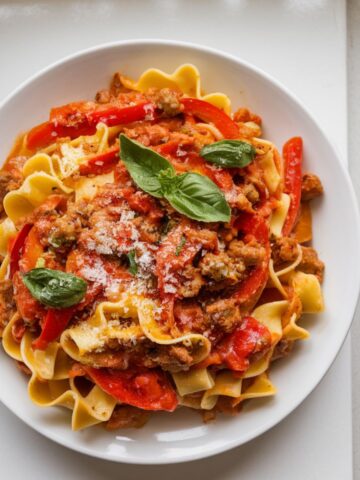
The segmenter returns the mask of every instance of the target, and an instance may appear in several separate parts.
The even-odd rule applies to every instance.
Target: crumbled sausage
[[[114,97],[115,97],[124,90],[124,87],[121,80],[121,74],[118,72],[116,72],[113,76],[110,87],[110,94]]]
[[[149,92],[149,96],[159,109],[163,111],[165,116],[172,117],[178,115],[182,110],[182,105],[180,102],[181,93],[168,88],[164,88],[159,90],[153,89]]]
[[[262,121],[260,116],[254,114],[246,108],[239,108],[234,114],[234,121],[237,122],[253,122],[259,125],[261,125]]]
[[[290,354],[292,350],[294,345],[294,341],[284,338],[277,343],[277,344],[274,350],[274,351],[273,355],[271,359],[272,361],[285,357]]]
[[[14,177],[13,173],[12,172],[4,171],[0,171],[0,213],[1,215],[4,211],[3,202],[4,198],[9,191],[19,188],[21,184],[21,179],[19,178]]]
[[[296,240],[289,237],[280,237],[276,238],[272,245],[272,257],[274,262],[274,266],[276,267],[285,263],[289,263],[295,261],[299,254],[298,246],[298,242]]]
[[[251,203],[253,204],[259,201],[259,197],[260,198],[258,190],[256,188],[253,183],[246,183],[242,188],[242,192]]]
[[[221,299],[207,305],[205,309],[206,315],[209,322],[212,326],[219,326],[226,332],[231,332],[241,321],[241,316],[240,312],[239,307],[235,305],[235,301],[232,299]]]
[[[298,267],[299,270],[305,273],[314,274],[318,278],[321,283],[323,279],[324,269],[325,268],[324,264],[318,257],[316,250],[310,247],[302,247],[302,260]]]
[[[308,201],[319,196],[323,194],[323,187],[319,178],[314,174],[310,173],[306,173],[302,175],[301,198],[302,201]]]
[[[229,245],[228,254],[230,257],[235,258],[239,261],[243,262],[244,266],[250,266],[255,265],[261,262],[264,258],[265,254],[265,249],[257,241],[253,240],[247,243],[239,240],[233,240]]]
[[[96,93],[95,99],[97,103],[104,104],[109,103],[111,99],[110,91],[108,90],[101,90]]]
[[[1,329],[5,327],[16,310],[16,306],[13,294],[13,286],[11,280],[2,280],[0,283],[0,327]]]
[[[181,273],[182,281],[181,279],[181,284],[179,289],[179,293],[181,297],[188,298],[196,296],[199,292],[201,288],[204,283],[204,279],[200,273],[200,269],[195,267],[190,264],[187,264]]]
[[[245,265],[240,258],[233,258],[224,252],[217,253],[219,254],[207,253],[201,260],[199,265],[202,275],[208,277],[216,282],[221,282],[225,280],[230,284],[234,284],[238,282],[243,278],[245,270]]]
[[[112,413],[112,414],[105,427],[108,430],[114,430],[124,428],[141,428],[146,424],[150,417],[150,412],[131,406],[117,406]]]

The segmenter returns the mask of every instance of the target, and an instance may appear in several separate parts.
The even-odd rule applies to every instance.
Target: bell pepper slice
[[[271,345],[271,334],[268,328],[252,317],[248,316],[243,319],[240,327],[228,335],[216,346],[214,351],[201,364],[202,368],[212,365],[223,365],[233,371],[239,372],[243,372],[247,370],[250,364],[250,355],[261,352],[268,349]]]
[[[31,223],[26,223],[22,228],[17,234],[14,238],[9,244],[9,256],[10,254],[9,271],[10,279],[12,279],[14,275],[19,269],[19,263],[22,253],[26,239],[30,232],[33,226]]]
[[[85,164],[80,165],[79,170],[81,175],[99,174],[108,173],[112,168],[119,160],[119,146],[115,146],[100,154],[95,155],[90,157]]]
[[[302,166],[303,146],[302,137],[294,137],[286,142],[283,148],[283,157],[285,162],[284,183],[284,192],[290,196],[290,204],[288,212],[282,231],[283,236],[288,236],[292,231],[297,219],[299,211],[301,198]]]
[[[245,212],[241,212],[235,220],[234,223],[234,227],[243,233],[245,237],[252,238],[259,242],[265,249],[265,254],[262,262],[253,269],[247,278],[247,279],[242,282],[233,297],[240,303],[245,303],[252,298],[252,303],[256,302],[267,282],[269,274],[268,266],[271,255],[271,250],[269,236],[269,229],[265,220],[261,215]]]
[[[48,344],[56,340],[60,335],[64,331],[68,324],[75,311],[74,307],[63,309],[48,309],[45,316],[43,323],[42,330],[40,335],[37,339],[33,341],[32,346],[35,349],[44,350],[47,348]]]
[[[123,107],[112,105],[101,106],[91,102],[78,102],[53,109],[50,116],[50,120],[35,127],[28,132],[26,142],[28,149],[35,150],[46,146],[54,142],[59,137],[69,137],[72,139],[82,135],[93,135],[96,131],[96,126],[100,121],[109,126],[131,123],[137,121],[145,120],[146,118],[153,119],[155,112],[155,105],[148,102],[142,102],[136,105]]]
[[[181,99],[181,102],[184,108],[184,113],[193,115],[208,123],[213,123],[223,135],[226,139],[234,139],[239,138],[239,129],[236,123],[225,113],[217,107],[205,101],[199,99],[186,97]]]
[[[38,232],[34,226],[30,231],[25,240],[21,255],[21,258],[19,262],[19,265],[21,272],[25,273],[35,268],[38,258],[42,255],[44,251],[39,239]]]
[[[102,368],[98,369],[90,367],[84,367],[86,372],[93,382],[97,384],[100,388],[120,402],[146,410],[153,410],[151,411],[163,410],[171,412],[175,410],[178,404],[177,395],[168,378],[165,372],[158,369],[134,368],[126,370],[117,370]]]

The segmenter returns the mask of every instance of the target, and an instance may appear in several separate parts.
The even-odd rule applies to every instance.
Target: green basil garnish
[[[153,196],[158,198],[162,198],[162,188],[158,176],[161,171],[166,170],[175,171],[171,164],[163,157],[152,150],[135,141],[130,139],[123,134],[120,135],[121,154],[121,158],[135,183],[143,190]]]
[[[138,271],[138,266],[135,259],[135,251],[133,250],[126,255],[128,259],[129,263],[129,271],[132,275],[136,275]]]
[[[186,238],[183,234],[179,243],[176,248],[175,253],[176,256],[179,256],[186,242]]]
[[[205,146],[200,150],[200,155],[208,161],[224,168],[244,167],[253,161],[256,154],[255,148],[249,143],[238,140],[222,140]]]
[[[221,190],[207,177],[193,172],[177,175],[174,168],[168,160],[150,149],[120,134],[121,157],[133,180],[138,187],[155,197],[167,199],[174,209],[192,219],[204,222],[229,222],[231,210]]]
[[[56,308],[65,308],[70,307],[80,302],[86,294],[87,284],[84,280],[72,274],[46,268],[36,268],[31,270],[23,276],[23,281],[33,297],[41,303],[49,307]]]
[[[200,221],[213,222],[229,222],[231,210],[224,196],[219,188],[208,177],[195,173],[190,172],[177,176],[172,190],[166,193],[165,197],[174,209],[192,219]]]

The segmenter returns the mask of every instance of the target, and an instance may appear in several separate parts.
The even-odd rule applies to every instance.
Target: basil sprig
[[[223,140],[204,146],[200,151],[200,155],[208,161],[224,168],[232,168],[236,167],[241,168],[252,162],[256,154],[255,148],[249,143],[238,140]]]
[[[23,276],[23,281],[33,297],[41,303],[49,307],[56,308],[65,308],[70,307],[80,302],[86,294],[87,284],[84,280],[74,275],[57,270],[45,268],[36,268],[31,270]]]
[[[177,175],[174,168],[168,160],[152,150],[121,134],[120,137],[121,157],[134,182],[144,191],[157,198],[165,198],[174,209],[192,219],[204,222],[229,222],[231,210],[221,190],[208,177],[192,172]]]

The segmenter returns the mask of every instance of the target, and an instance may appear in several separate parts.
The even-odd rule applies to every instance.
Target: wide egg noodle
[[[10,238],[14,237],[16,235],[17,231],[15,226],[13,222],[10,218],[6,218],[3,222],[0,223],[0,255],[4,257],[6,256],[8,249],[8,245]]]
[[[234,398],[240,397],[241,393],[242,382],[242,378],[235,377],[233,373],[229,371],[221,371],[216,375],[215,382],[214,386],[210,389],[205,392],[203,396],[200,404],[202,409],[206,410],[210,410],[215,407],[219,396],[226,396]]]
[[[244,378],[251,378],[259,376],[268,370],[272,355],[275,347],[282,337],[283,333],[282,326],[282,317],[289,307],[289,303],[286,299],[281,301],[272,302],[261,305],[254,310],[251,315],[254,318],[260,323],[268,328],[271,334],[271,346],[268,352],[259,359],[251,364],[244,374]]]
[[[87,320],[64,331],[61,336],[60,342],[65,352],[72,358],[83,363],[90,364],[96,363],[96,352],[105,349],[108,342],[116,339],[119,343],[127,344],[136,342],[144,336],[143,332],[138,322],[136,305],[130,295],[128,295],[118,302],[103,302],[98,305],[94,315]]]
[[[114,171],[109,173],[95,176],[96,177],[81,177],[77,182],[75,188],[75,198],[76,202],[83,200],[90,200],[96,196],[99,187],[109,183],[112,184],[114,183]]]
[[[252,143],[255,148],[257,154],[256,161],[263,170],[264,180],[267,187],[271,195],[278,190],[282,180],[282,173],[279,169],[280,165],[279,159],[279,155],[274,145],[269,141],[257,138],[253,138]]]
[[[273,260],[270,258],[269,265],[269,277],[268,286],[277,288],[278,291],[282,294],[284,298],[288,298],[288,294],[285,289],[279,277],[283,277],[284,281],[288,282],[291,275],[295,270],[301,262],[302,258],[302,250],[300,245],[298,245],[298,255],[293,262],[282,269],[275,272]]]
[[[35,172],[25,179],[25,180],[19,189],[11,191],[5,196],[3,203],[5,211],[8,216],[14,223],[22,217],[30,215],[34,209],[42,204],[48,196],[54,193],[54,191],[59,190],[66,194],[71,193],[72,189],[67,187],[57,178],[43,172]]]
[[[230,114],[231,110],[231,103],[229,97],[222,93],[215,93],[204,95],[202,93],[200,74],[197,68],[191,64],[184,64],[175,70],[172,74],[168,74],[158,69],[152,68],[145,71],[136,82],[131,79],[121,75],[121,80],[124,86],[129,89],[144,92],[151,88],[170,88],[176,90],[181,90],[183,94],[203,100],[212,104]]]
[[[295,271],[291,276],[290,283],[293,288],[295,292],[299,297],[302,303],[303,313],[321,313],[324,309],[324,304],[323,297],[320,284],[318,279],[315,275],[311,274],[307,274],[303,272],[299,271]]]
[[[267,374],[265,372],[255,378],[251,385],[244,389],[239,398],[233,399],[232,406],[236,406],[241,402],[245,400],[259,398],[265,398],[270,396],[274,396],[277,392],[276,388],[269,379]]]
[[[22,339],[20,348],[22,360],[31,371],[32,375],[28,385],[28,392],[31,399],[34,403],[42,407],[56,406],[57,405],[66,407],[72,410],[72,426],[73,430],[79,430],[109,420],[116,404],[117,400],[110,396],[95,385],[90,390],[85,396],[78,390],[74,380],[69,378],[69,371],[72,361],[65,353],[58,342],[52,342],[45,351],[31,349],[31,344],[34,338],[27,332]]]
[[[272,212],[270,220],[270,232],[276,237],[280,237],[282,234],[282,229],[285,222],[290,204],[290,196],[282,192],[281,198],[278,202],[277,206]]]
[[[211,347],[210,341],[204,336],[200,334],[190,333],[174,338],[166,332],[164,332],[156,318],[157,303],[149,299],[138,297],[137,303],[138,305],[138,316],[141,327],[146,337],[155,343],[162,345],[169,345],[182,344],[189,348],[193,359],[192,365],[200,362],[209,355]]]
[[[183,396],[210,389],[214,386],[214,380],[212,376],[209,372],[207,368],[195,368],[188,371],[173,373],[172,376],[174,381],[179,395],[183,397]]]
[[[109,146],[110,128],[103,123],[99,122],[96,127],[96,134],[89,136],[80,136],[68,142],[64,142],[60,144],[53,144],[32,156],[25,163],[23,167],[23,176],[27,177],[35,172],[44,172],[62,181],[68,178],[78,171],[80,165],[86,162],[89,156],[100,154],[107,150]],[[55,148],[60,150],[61,154],[54,153]],[[90,150],[92,153],[86,153],[86,150]]]
[[[4,329],[2,336],[2,344],[5,352],[13,359],[18,361],[22,361],[22,355],[20,349],[20,344],[14,340],[12,333],[12,328],[20,318],[19,313],[15,313],[10,320]]]

